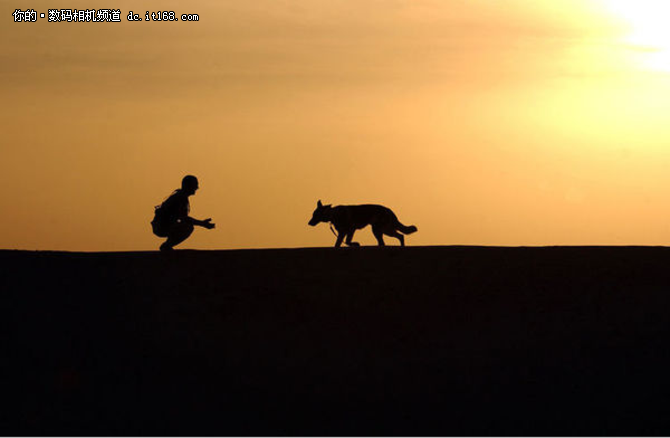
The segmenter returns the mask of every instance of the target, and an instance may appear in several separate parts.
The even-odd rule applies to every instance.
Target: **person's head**
[[[182,183],[181,186],[182,190],[190,195],[195,194],[196,190],[199,188],[198,181],[196,177],[192,175],[187,175],[182,179]]]

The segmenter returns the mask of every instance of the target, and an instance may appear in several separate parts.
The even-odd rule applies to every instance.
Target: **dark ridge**
[[[670,248],[660,247],[449,247],[330,248],[110,253],[0,251],[0,319],[4,324],[0,388],[5,403],[0,415],[0,432],[8,435],[670,435],[666,403],[670,396],[670,268]]]

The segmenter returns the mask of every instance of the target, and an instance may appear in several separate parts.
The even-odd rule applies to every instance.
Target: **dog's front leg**
[[[357,242],[354,242],[352,241],[355,230],[347,234],[345,242],[347,246],[352,246],[356,247],[361,245]]]
[[[339,232],[335,243],[335,247],[340,247],[344,239],[345,235],[344,233]]]

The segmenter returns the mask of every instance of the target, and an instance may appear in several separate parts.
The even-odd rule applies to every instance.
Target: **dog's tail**
[[[417,227],[413,225],[407,226],[404,225],[398,221],[397,224],[397,228],[401,233],[406,234],[410,234],[415,232],[418,231]]]

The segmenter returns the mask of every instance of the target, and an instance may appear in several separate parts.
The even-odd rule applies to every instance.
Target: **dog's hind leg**
[[[385,246],[385,243],[383,237],[383,230],[378,227],[373,227],[372,231],[374,235],[377,240],[379,246]]]
[[[346,239],[345,241],[346,245],[351,246],[359,246],[361,245],[357,242],[354,242],[352,241],[355,230],[352,231],[346,234]]]
[[[401,246],[405,246],[404,241],[404,236],[396,231],[397,230],[390,230],[385,232],[386,235],[397,238],[399,241]]]

